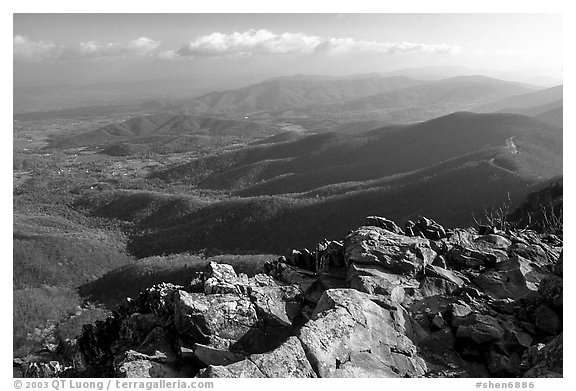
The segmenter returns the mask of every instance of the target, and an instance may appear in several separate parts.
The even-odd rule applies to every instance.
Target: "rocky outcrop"
[[[343,241],[324,241],[312,250],[295,250],[290,258],[281,257],[264,265],[265,273],[250,277],[238,273],[229,265],[210,263],[204,272],[191,275],[189,283],[183,286],[164,284],[153,286],[117,308],[106,321],[85,326],[79,338],[62,342],[56,350],[40,358],[14,362],[16,372],[26,376],[205,377],[502,377],[562,376],[562,340],[563,292],[561,244],[529,231],[504,232],[491,228],[446,230],[431,219],[421,218],[403,230],[390,220],[371,215],[368,225],[351,231]]]
[[[431,264],[438,254],[432,249],[428,239],[417,237],[410,237],[393,233],[387,230],[381,228],[366,226],[368,227],[361,227],[348,235],[345,241],[345,261],[348,266],[352,264],[375,265],[382,267],[383,269],[396,274],[411,274],[413,275],[422,271],[426,265]]]
[[[298,338],[292,336],[277,348],[270,352],[261,354],[254,354],[239,362],[229,365],[222,366],[212,365],[199,373],[198,377],[266,377],[279,378],[310,378],[317,377],[308,360],[301,344]]]
[[[409,336],[417,340],[408,316],[400,306],[392,301],[381,299],[350,289],[337,289],[325,291],[309,322],[301,329],[299,337],[311,363],[320,377],[421,377],[427,370],[424,360],[418,356],[416,346]]]

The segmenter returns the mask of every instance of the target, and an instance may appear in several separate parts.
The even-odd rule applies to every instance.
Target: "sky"
[[[562,78],[562,14],[337,14],[13,14],[13,70],[14,84],[81,84],[107,82],[174,79],[232,80],[246,78],[263,79],[276,76],[298,74],[344,75],[430,66],[461,66],[476,69],[514,73],[518,79],[542,76]]]

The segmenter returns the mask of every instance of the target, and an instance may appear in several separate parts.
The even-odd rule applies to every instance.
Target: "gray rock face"
[[[351,264],[347,270],[347,281],[350,287],[364,293],[390,296],[391,299],[399,303],[403,301],[405,297],[405,292],[404,288],[413,286],[417,286],[418,282],[416,280],[400,275],[388,272],[383,268],[377,265],[367,265]]]
[[[184,377],[184,374],[174,369],[167,365],[153,361],[144,359],[139,359],[135,360],[128,360],[117,363],[115,377],[136,378],[175,378]]]
[[[382,217],[376,216],[368,216],[367,219],[369,225],[375,226],[389,231],[393,233],[403,235],[404,231],[393,221]]]
[[[193,347],[193,356],[208,366],[213,365],[219,365],[219,366],[232,364],[236,362],[241,361],[245,358],[243,355],[232,352],[226,349],[219,349],[209,346],[197,343]]]
[[[426,277],[422,282],[419,289],[423,297],[427,297],[441,295],[448,295],[455,291],[458,287],[458,285],[448,280],[442,278],[432,277]]]
[[[266,377],[252,361],[248,360],[244,360],[225,366],[210,366],[198,374],[197,377],[204,378],[264,378]]]
[[[473,284],[477,286],[486,294],[494,299],[502,299],[506,298],[517,299],[524,296],[529,292],[524,275],[521,271],[519,262],[513,258],[499,263],[493,268],[484,271],[479,274],[470,277]]]
[[[495,266],[497,263],[508,259],[508,255],[506,250],[493,246],[491,242],[486,240],[486,236],[479,236],[470,230],[456,229],[445,241],[448,250],[446,255],[448,267],[458,269],[479,269],[483,267]]]
[[[252,355],[245,360],[226,366],[210,366],[199,374],[198,377],[259,377],[282,378],[310,378],[317,377],[306,357],[305,353],[299,340],[295,337],[289,337],[282,345],[270,352],[261,354],[256,354]]]
[[[450,270],[440,267],[433,265],[427,265],[424,270],[425,275],[436,278],[440,278],[451,282],[457,286],[460,287],[464,285],[465,281],[454,272]]]
[[[175,295],[175,313],[174,324],[178,333],[191,336],[195,340],[217,348],[228,349],[250,332],[258,332],[257,324],[258,320],[255,306],[248,298],[232,294],[219,294],[215,295],[191,294],[184,291],[178,291]]]
[[[160,284],[144,290],[136,300],[128,300],[105,321],[85,326],[78,339],[64,342],[38,359],[14,361],[15,371],[29,376],[142,377],[480,377],[562,376],[562,356],[563,285],[559,243],[530,232],[506,232],[485,229],[482,236],[470,229],[444,230],[431,220],[420,218],[406,235],[390,220],[373,217],[374,226],[361,227],[349,234],[344,242],[324,240],[312,250],[294,251],[294,264],[288,264],[285,257],[265,263],[265,273],[249,277],[238,273],[229,265],[211,263],[187,285]]]
[[[426,265],[431,264],[437,254],[430,246],[429,240],[417,237],[409,237],[392,233],[381,228],[367,226],[369,227],[361,227],[347,236],[345,242],[345,259],[348,266],[353,263],[367,265],[378,265],[391,272],[401,274],[414,274],[423,270]]]
[[[371,300],[371,296],[352,289],[337,289],[325,291],[310,320],[301,330],[299,338],[315,371],[322,377],[343,377],[363,373],[372,373],[376,376],[396,377],[401,376],[422,376],[426,371],[426,364],[417,354],[415,345],[404,332],[407,327],[396,320],[397,308],[392,306],[384,308]],[[379,371],[373,372],[376,367]]]

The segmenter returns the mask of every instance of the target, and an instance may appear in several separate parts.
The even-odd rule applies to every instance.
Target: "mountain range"
[[[329,133],[306,135],[285,139],[275,136],[271,139],[233,151],[201,158],[152,173],[150,177],[169,183],[227,192],[230,197],[190,210],[170,210],[176,218],[161,224],[140,226],[144,229],[131,237],[130,250],[139,256],[146,256],[214,248],[224,251],[243,252],[247,251],[276,252],[288,251],[288,246],[296,244],[303,247],[328,235],[333,236],[345,233],[365,215],[377,214],[403,221],[425,215],[443,223],[458,226],[470,224],[475,216],[509,198],[514,207],[539,183],[562,173],[562,129],[522,115],[502,113],[484,114],[461,112],[417,124],[385,127],[352,135]],[[121,217],[109,215],[119,202],[127,207],[118,209],[124,216],[131,208],[133,215],[158,216],[158,210],[122,200],[126,197],[116,192],[114,204],[85,198],[81,206],[96,216]],[[136,219],[123,217],[133,223],[142,224],[155,218]],[[163,203],[155,202],[157,208]]]

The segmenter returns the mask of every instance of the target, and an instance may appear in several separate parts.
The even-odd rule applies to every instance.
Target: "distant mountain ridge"
[[[459,76],[437,80],[420,80],[401,75],[390,75],[374,73],[341,77],[333,77],[318,75],[297,75],[273,78],[238,89],[211,92],[200,97],[173,105],[172,111],[188,114],[231,115],[241,116],[260,115],[267,113],[271,116],[297,114],[329,113],[333,115],[344,112],[357,112],[363,110],[382,110],[381,116],[370,119],[386,119],[386,110],[397,109],[409,110],[415,107],[421,111],[431,105],[431,112],[419,116],[416,120],[428,119],[460,110],[464,110],[510,96],[530,92],[540,87],[475,75]],[[410,122],[410,116],[398,122]],[[438,105],[442,106],[442,112],[433,107]]]
[[[540,106],[548,106],[548,109],[544,109],[539,113],[561,106],[563,99],[563,85],[553,87],[534,91],[523,94],[507,97],[500,100],[476,107],[473,111],[480,112],[493,112],[497,111],[502,112],[509,112],[530,115],[537,114],[528,110],[532,108]],[[553,105],[556,107],[551,107],[548,105]]]
[[[187,113],[238,113],[249,114],[254,112],[284,110],[315,104],[329,103],[418,85],[425,82],[402,76],[385,78],[375,77],[360,79],[325,79],[319,76],[296,77],[273,79],[238,89],[209,93],[182,105],[181,110]]]
[[[252,250],[270,252],[286,251],[289,245],[307,246],[326,235],[343,234],[359,222],[359,216],[374,213],[402,221],[426,215],[446,224],[461,226],[471,224],[473,215],[507,200],[509,194],[514,206],[528,194],[535,184],[562,173],[562,129],[522,115],[498,113],[482,114],[463,112],[417,124],[387,127],[353,135],[329,133],[282,139],[273,139],[266,143],[253,145],[234,151],[199,159],[154,173],[152,177],[172,182],[231,192],[235,197],[183,214],[173,226],[150,227],[145,233],[132,237],[130,247],[138,256],[145,256],[213,248],[238,251]]]
[[[245,195],[257,195],[308,191],[321,186],[344,182],[369,180],[425,168],[453,158],[491,149],[495,159],[501,156],[508,166],[521,175],[542,176],[557,174],[559,152],[561,158],[562,133],[560,129],[533,120],[525,116],[510,114],[476,114],[462,112],[413,125],[385,127],[354,135],[330,133],[312,135],[291,141],[252,146],[233,152],[204,158],[158,173],[154,176],[168,180],[184,180],[190,178],[205,187],[240,191]],[[508,152],[509,139],[513,141],[521,153],[513,154]],[[201,175],[202,170],[207,170],[205,176]]]
[[[120,123],[110,125],[94,130],[55,140],[51,143],[51,147],[61,148],[75,146],[84,146],[92,144],[107,143],[151,136],[174,135],[195,135],[226,136],[235,135],[248,138],[253,137],[263,137],[275,134],[281,131],[278,126],[253,121],[241,120],[222,119],[211,117],[168,114],[158,114],[132,118]]]

